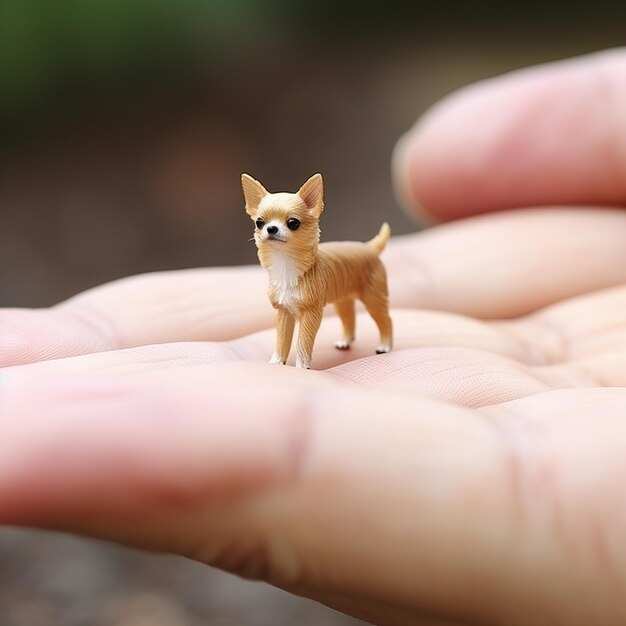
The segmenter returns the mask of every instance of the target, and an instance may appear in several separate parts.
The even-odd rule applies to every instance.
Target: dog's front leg
[[[284,308],[277,308],[276,336],[276,346],[275,351],[269,363],[281,364],[285,364],[287,360],[292,342],[295,323],[295,319],[293,315]]]
[[[297,345],[296,367],[300,368],[309,369],[311,364],[312,354],[315,339],[322,320],[323,307],[312,309],[308,309],[303,311],[299,319],[299,329]]]

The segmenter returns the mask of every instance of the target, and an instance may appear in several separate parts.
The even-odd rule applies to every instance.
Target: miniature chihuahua
[[[247,213],[255,223],[254,240],[257,246],[260,263],[270,274],[269,298],[277,313],[277,331],[276,348],[270,362],[285,364],[289,355],[296,319],[299,323],[296,360],[296,367],[310,369],[314,341],[321,323],[324,304],[333,303],[343,324],[343,336],[334,344],[337,349],[348,349],[355,338],[355,298],[361,300],[376,323],[380,333],[380,344],[376,353],[390,352],[392,345],[392,323],[389,313],[386,271],[379,257],[390,236],[390,228],[385,222],[376,236],[368,242],[335,242],[319,244],[320,233],[319,220],[324,207],[322,175],[318,173],[308,179],[297,193],[269,193],[260,182],[243,173],[241,180]]]

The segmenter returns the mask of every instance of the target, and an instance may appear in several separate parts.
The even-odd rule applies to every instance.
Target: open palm
[[[265,363],[274,343],[273,314],[265,294],[266,277],[259,268],[193,270],[136,277],[100,287],[45,311],[4,310],[0,320],[0,522],[56,528],[182,554],[249,577],[258,578],[379,623],[616,624],[626,621],[623,595],[626,582],[626,452],[626,285],[626,213],[617,209],[551,207],[473,217],[393,241],[383,258],[388,268],[395,332],[395,352],[375,357],[376,330],[367,316],[358,317],[357,342],[349,353],[332,349],[340,324],[334,316],[325,319],[317,339],[312,372]],[[616,52],[517,75],[477,87],[443,104],[403,141],[395,159],[405,196],[418,197],[435,217],[449,218],[531,204],[626,202],[626,184],[615,173],[626,161],[611,142],[610,116],[589,130],[584,122],[597,114],[592,97],[596,76],[624,82],[626,57]],[[568,122],[546,134],[546,120],[558,106]],[[484,136],[470,154],[461,148],[482,127]],[[572,137],[568,132],[576,118],[586,133]],[[509,112],[495,120],[491,106]],[[516,106],[501,107],[508,97]]]

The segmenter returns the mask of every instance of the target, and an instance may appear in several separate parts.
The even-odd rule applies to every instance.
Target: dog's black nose
[[[270,235],[275,235],[278,231],[278,227],[274,225],[272,225],[267,227],[267,233]]]

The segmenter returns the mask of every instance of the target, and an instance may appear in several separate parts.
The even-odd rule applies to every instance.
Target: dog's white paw
[[[334,348],[341,350],[346,350],[350,348],[351,342],[350,342],[346,340],[337,340],[334,344]]]
[[[310,360],[305,360],[298,357],[296,359],[296,368],[305,369],[310,369],[310,364],[311,364]]]
[[[281,356],[276,353],[274,353],[271,358],[270,357],[269,363],[274,364],[285,364],[285,362],[279,357]]]
[[[376,354],[385,354],[390,352],[391,348],[388,346],[379,346],[376,350]]]

